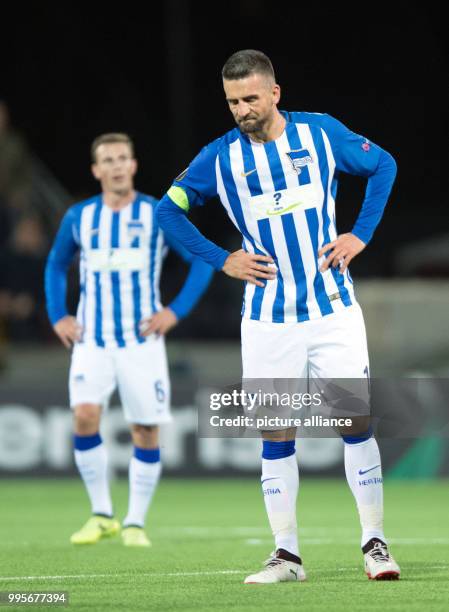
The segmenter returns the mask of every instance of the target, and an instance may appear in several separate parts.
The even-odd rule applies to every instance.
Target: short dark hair
[[[125,133],[105,133],[95,138],[91,146],[91,153],[92,163],[96,163],[96,152],[99,146],[103,144],[123,143],[128,145],[131,151],[132,157],[134,157],[134,144],[129,135]]]
[[[270,60],[263,52],[256,50],[248,49],[239,51],[230,56],[224,65],[222,71],[222,78],[228,80],[236,80],[245,78],[255,73],[270,76],[275,80],[274,70]]]

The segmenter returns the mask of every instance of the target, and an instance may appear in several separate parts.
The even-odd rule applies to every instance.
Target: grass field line
[[[56,575],[28,576],[0,576],[0,582],[27,580],[29,581],[36,580],[53,580],[76,579],[109,578],[134,578],[169,577],[200,576],[235,574],[245,573],[246,570],[217,570],[215,571],[179,572],[154,573],[132,574],[127,573],[91,574],[78,574]]]
[[[132,578],[133,580],[137,578],[180,577],[200,577],[205,576],[245,574],[248,570],[242,569],[240,570],[225,570],[207,571],[185,572],[171,572],[132,574],[127,573],[91,574],[44,575],[38,576],[0,576],[0,582],[19,581],[54,580],[69,580],[100,579],[105,578],[109,579],[122,578]],[[350,567],[342,567],[331,569],[318,569],[308,570],[309,575],[324,573],[325,574],[331,574],[336,572],[351,571],[361,571],[360,566],[352,566]],[[423,566],[420,571],[426,571],[435,570],[444,571],[449,569],[449,565],[436,565],[432,566]]]

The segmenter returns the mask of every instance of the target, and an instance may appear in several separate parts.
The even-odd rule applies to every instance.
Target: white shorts
[[[76,344],[73,350],[69,378],[70,407],[85,403],[99,404],[106,408],[113,391],[118,387],[126,421],[131,423],[149,425],[171,422],[170,407],[170,387],[164,337],[150,338],[144,343],[122,348],[104,348],[91,344]]]
[[[357,303],[342,311],[316,319],[303,322],[277,323],[243,319],[241,329],[243,379],[299,379],[314,378],[327,379],[350,378],[356,379],[367,378],[369,374],[369,364],[365,326],[361,309]]]

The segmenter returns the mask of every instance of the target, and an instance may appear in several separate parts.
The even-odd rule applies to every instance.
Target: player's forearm
[[[188,276],[181,290],[173,301],[169,305],[170,309],[175,313],[178,319],[185,318],[195,306],[209,285],[214,272],[212,267],[200,259],[195,257],[192,261]]]
[[[381,219],[396,176],[396,164],[392,156],[385,151],[382,151],[377,168],[375,173],[369,177],[364,200],[362,207],[352,231],[352,233],[366,244],[369,242],[375,230]]]
[[[67,269],[62,265],[55,262],[49,256],[45,270],[45,289],[47,313],[50,321],[52,325],[68,314],[66,304],[67,278]]]
[[[171,236],[185,247],[191,253],[210,265],[217,270],[221,270],[226,260],[230,253],[204,237],[192,223],[188,219],[185,212],[178,206],[166,195],[161,200],[157,209],[157,217],[159,225],[168,236]]]

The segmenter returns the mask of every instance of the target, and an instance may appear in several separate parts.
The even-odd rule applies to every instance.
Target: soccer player
[[[245,50],[234,53],[221,70],[227,103],[238,126],[205,147],[173,184],[159,204],[158,219],[162,229],[176,236],[187,249],[229,276],[246,281],[241,331],[243,379],[328,378],[362,378],[368,376],[368,356],[363,316],[355,298],[348,265],[366,246],[380,220],[395,178],[396,166],[392,157],[377,145],[352,132],[337,120],[326,114],[279,111],[280,92],[269,57],[259,51]],[[298,468],[295,456],[295,433],[293,429],[263,433],[262,484],[266,509],[275,540],[275,552],[261,571],[247,577],[245,583],[267,583],[306,579],[297,540],[296,503],[298,488]],[[373,579],[399,578],[399,568],[389,552],[383,530],[383,501],[381,463],[378,446],[367,423],[362,428],[360,419],[343,435],[346,477],[357,503],[362,529],[361,543],[367,576]],[[189,221],[186,212],[217,195],[243,238],[243,249],[231,254],[205,238]],[[368,181],[364,200],[352,231],[338,236],[335,219],[335,201],[339,172],[366,177]]]
[[[92,173],[101,185],[102,193],[70,207],[63,219],[47,261],[45,283],[48,314],[55,331],[66,347],[73,346],[69,380],[70,404],[74,412],[74,447],[75,461],[90,497],[92,516],[82,528],[71,536],[73,544],[88,544],[118,533],[121,525],[114,517],[107,475],[107,453],[99,432],[101,415],[114,389],[118,386],[126,420],[130,423],[134,452],[129,468],[129,505],[122,529],[123,543],[128,546],[149,546],[150,542],[144,530],[145,517],[160,477],[159,425],[170,421],[170,391],[164,335],[189,313],[208,286],[213,272],[212,267],[191,254],[161,231],[156,218],[156,198],[134,191],[134,178],[137,168],[132,141],[127,134],[114,133],[101,135],[92,144]],[[171,246],[190,266],[189,274],[180,292],[168,306],[161,307],[159,283],[163,258]],[[66,273],[72,257],[80,251],[80,298],[76,318],[68,314],[66,307]]]

